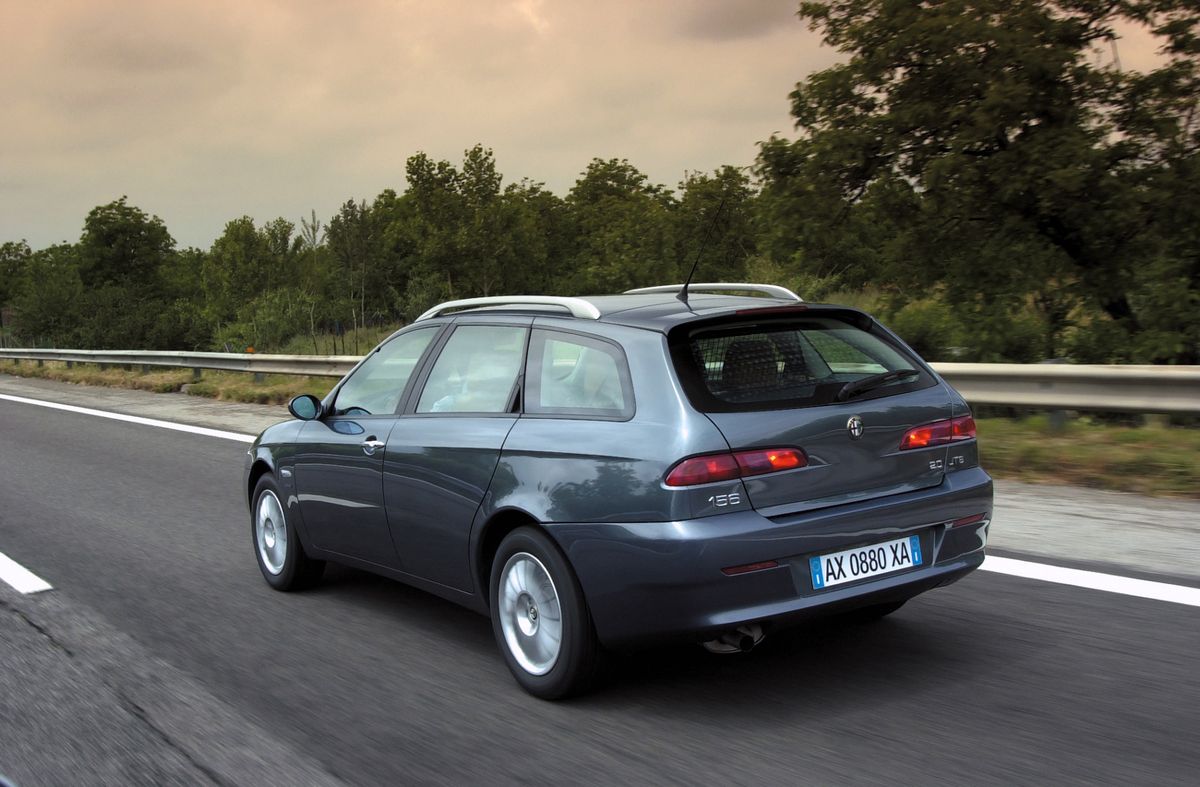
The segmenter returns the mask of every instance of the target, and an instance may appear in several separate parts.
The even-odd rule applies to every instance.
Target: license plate
[[[857,580],[890,573],[922,564],[922,557],[918,535],[809,558],[813,589],[818,590]]]

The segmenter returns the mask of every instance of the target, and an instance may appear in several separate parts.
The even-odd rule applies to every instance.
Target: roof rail
[[[448,312],[461,309],[531,306],[553,306],[563,308],[576,318],[599,320],[600,311],[594,304],[580,298],[553,296],[525,295],[512,295],[469,298],[445,302],[430,309],[419,316],[417,321],[444,315]]]
[[[771,297],[790,300],[800,301],[804,300],[787,288],[775,285],[750,283],[694,283],[687,285],[688,292],[722,292],[729,291],[762,293]],[[679,293],[684,288],[684,284],[671,284],[626,290],[624,294],[667,293]]]

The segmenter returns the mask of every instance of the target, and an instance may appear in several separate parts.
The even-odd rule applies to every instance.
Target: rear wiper
[[[892,382],[919,376],[920,372],[915,369],[900,369],[877,374],[846,383],[834,398],[838,401],[844,401],[857,394],[877,388]]]

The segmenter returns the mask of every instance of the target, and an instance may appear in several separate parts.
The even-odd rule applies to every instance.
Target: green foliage
[[[675,238],[669,221],[673,204],[670,194],[660,187],[648,184],[646,176],[624,159],[593,159],[567,196],[574,238],[570,258],[568,280],[573,291],[584,294],[618,292],[635,287],[668,281],[676,278]]]
[[[1046,326],[1037,351],[1052,355],[1068,331],[1074,310],[1100,312],[1131,336],[1145,334],[1133,347],[1136,358],[1185,362],[1196,357],[1195,318],[1171,308],[1163,320],[1163,274],[1183,304],[1195,303],[1199,126],[1195,118],[1195,97],[1200,86],[1200,9],[1182,0],[1070,0],[951,0],[922,4],[873,0],[802,2],[799,14],[848,60],[808,77],[791,95],[800,136],[794,143],[774,138],[763,146],[759,163],[769,253],[823,276],[839,263],[902,288],[939,287],[949,301],[971,300],[990,315],[1028,302]],[[1123,71],[1099,60],[1119,23],[1144,23],[1157,35],[1167,58],[1151,72]]]
[[[80,278],[78,252],[74,245],[60,244],[33,253],[25,260],[21,277],[16,289],[14,304],[19,316],[19,327],[22,335],[39,339],[38,344],[69,347],[78,343],[84,296],[83,285]]]

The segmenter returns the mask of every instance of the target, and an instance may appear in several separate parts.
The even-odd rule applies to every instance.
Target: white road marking
[[[1200,607],[1200,589],[1164,583],[994,556],[988,556],[982,566],[982,570],[1014,576],[1143,598]],[[116,420],[247,443],[253,442],[255,436],[251,435],[63,404],[4,394],[0,394],[0,399]],[[0,578],[16,586],[5,572],[5,561],[34,582],[34,589],[21,592],[34,592],[51,588],[48,584],[0,553]]]
[[[1091,571],[1081,570],[995,556],[988,556],[980,569],[1014,576],[1143,598],[1200,607],[1200,588],[1196,588],[1160,582],[1137,579]]]
[[[255,436],[246,434],[136,416],[101,410],[33,399],[5,394],[0,394],[0,399],[49,408],[143,425],[202,435],[246,443],[254,442]]]
[[[3,553],[0,553],[0,578],[19,592],[23,594],[28,594],[40,592],[52,589],[51,585]]]

